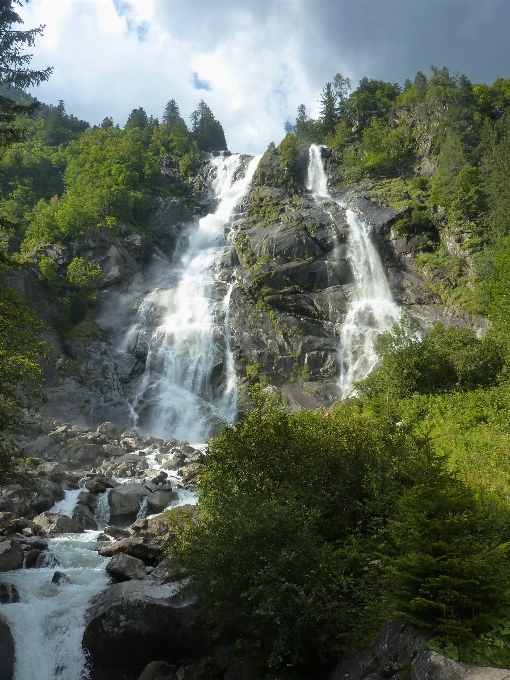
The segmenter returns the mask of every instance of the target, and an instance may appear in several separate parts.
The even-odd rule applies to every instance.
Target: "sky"
[[[337,72],[349,77],[355,87],[363,76],[402,83],[420,70],[428,74],[431,64],[465,74],[474,82],[492,83],[497,77],[510,77],[510,0],[29,0],[20,11],[26,29],[45,24],[45,30],[32,49],[32,68],[54,67],[51,80],[30,91],[41,101],[53,105],[64,99],[67,112],[96,125],[109,115],[123,127],[131,110],[142,106],[148,114],[161,119],[167,100],[175,99],[186,122],[202,98],[223,126],[231,152],[262,153],[271,141],[277,143],[283,138],[285,121],[294,121],[298,105],[305,104],[309,117],[317,117],[319,96],[326,82],[331,81]]]

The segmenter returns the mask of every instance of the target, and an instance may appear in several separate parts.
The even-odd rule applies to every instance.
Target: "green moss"
[[[272,222],[278,219],[285,209],[281,203],[279,198],[274,196],[266,189],[262,187],[254,187],[250,193],[249,198],[249,205],[248,214],[253,222],[257,223],[262,229]]]

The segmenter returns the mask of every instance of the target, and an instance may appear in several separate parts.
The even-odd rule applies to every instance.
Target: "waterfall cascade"
[[[211,434],[215,424],[236,419],[236,381],[229,334],[229,303],[234,283],[220,280],[220,261],[227,243],[225,232],[231,213],[246,191],[260,157],[252,159],[242,173],[245,158],[236,156],[212,159],[216,175],[211,187],[218,201],[217,210],[189,228],[189,241],[179,261],[162,277],[156,272],[157,284],[141,302],[136,323],[127,336],[145,337],[148,347],[146,370],[142,377],[138,394],[132,403],[133,414],[152,435],[202,441]],[[15,680],[82,680],[88,676],[86,659],[81,644],[85,626],[85,613],[91,598],[109,584],[105,568],[108,559],[97,555],[96,530],[79,534],[66,534],[49,540],[49,552],[42,553],[39,568],[21,569],[2,573],[1,582],[19,591],[19,601],[2,605],[2,614],[11,629],[16,651]],[[66,491],[65,499],[53,506],[52,511],[72,516],[80,493],[87,489]],[[99,495],[95,517],[100,530],[109,522],[110,512],[107,491]],[[145,456],[150,468],[159,469],[165,456],[152,446],[138,454]],[[196,502],[196,496],[190,491],[179,489],[171,506]],[[56,567],[65,573],[62,584],[52,582]],[[140,505],[138,519],[147,515],[147,496]]]
[[[234,155],[226,158],[220,157],[210,160],[217,173],[211,187],[219,203],[216,210],[190,228],[188,245],[179,262],[175,262],[167,280],[150,293],[141,304],[137,321],[130,332],[131,337],[144,337],[148,345],[146,367],[138,392],[131,405],[136,426],[142,431],[164,438],[172,437],[200,442],[207,438],[220,423],[236,420],[236,387],[228,324],[228,308],[232,286],[221,281],[219,275],[219,262],[226,246],[225,230],[232,212],[243,196],[253,176],[260,157],[256,157],[248,164],[242,178],[238,179],[245,157]]]
[[[345,398],[352,392],[353,384],[366,376],[376,367],[378,360],[376,349],[377,338],[391,327],[401,317],[401,310],[394,301],[377,251],[370,238],[369,230],[365,222],[352,210],[346,208],[346,219],[349,226],[347,248],[347,256],[353,273],[355,285],[350,298],[348,311],[341,324],[339,353],[340,373],[339,386],[341,398]],[[309,163],[307,187],[319,202],[324,199],[333,200],[327,190],[327,178],[323,165],[320,145],[311,145],[309,153]],[[343,204],[335,201],[344,208]]]

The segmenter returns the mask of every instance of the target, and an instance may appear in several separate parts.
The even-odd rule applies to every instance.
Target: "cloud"
[[[211,84],[207,81],[199,77],[198,73],[193,72],[192,76],[192,80],[193,86],[196,90],[202,90],[211,91],[212,89]]]
[[[278,143],[284,134],[284,121],[294,119],[299,104],[306,104],[308,116],[317,116],[320,91],[339,72],[351,78],[354,86],[364,76],[403,83],[406,78],[413,78],[417,70],[427,72],[431,63],[465,73],[475,82],[510,76],[510,53],[507,48],[510,23],[507,0],[279,0],[32,0],[21,10],[27,28],[46,23],[45,35],[35,41],[33,67],[54,66],[54,76],[34,92],[40,100],[53,104],[64,98],[68,112],[98,124],[108,115],[123,126],[131,109],[141,107],[154,116],[161,117],[167,100],[175,98],[185,119],[196,107],[200,92],[223,126],[230,149],[254,153],[264,150],[270,141]]]

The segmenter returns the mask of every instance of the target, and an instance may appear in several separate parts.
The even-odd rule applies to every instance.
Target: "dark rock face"
[[[175,667],[163,661],[154,661],[147,665],[137,680],[177,680],[177,677]]]
[[[12,584],[0,583],[0,604],[16,603],[20,601],[19,590]]]
[[[13,636],[7,623],[0,617],[0,680],[13,680],[14,674],[15,653]]]
[[[4,572],[20,568],[23,563],[23,559],[24,555],[19,542],[13,539],[6,539],[0,542],[0,572]]]
[[[92,668],[91,680],[106,677],[108,673],[117,678],[125,676],[126,680],[136,680],[147,665],[155,659],[174,665],[186,660],[199,658],[210,653],[204,626],[199,620],[196,604],[182,599],[175,584],[165,585],[150,584],[145,581],[129,581],[114,585],[94,599],[89,610],[82,646],[89,651]]]

